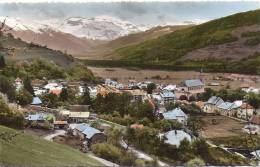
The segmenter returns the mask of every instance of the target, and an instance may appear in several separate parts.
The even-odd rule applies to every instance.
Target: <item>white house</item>
[[[175,108],[175,109],[162,113],[161,116],[164,119],[171,120],[175,120],[185,125],[187,124],[187,122],[188,116],[179,108]]]
[[[163,90],[170,91],[174,91],[175,90],[177,86],[176,85],[172,85],[171,84],[167,85],[167,86],[163,88]]]
[[[248,120],[250,120],[251,119],[253,115],[255,110],[254,107],[253,108],[250,104],[244,103],[238,108],[236,115],[237,114],[236,116],[241,119]]]
[[[203,111],[207,113],[213,113],[217,111],[217,106],[218,106],[223,103],[225,102],[222,100],[222,98],[215,96],[211,96],[213,97],[209,98],[209,100],[204,104]]]
[[[183,91],[191,94],[194,95],[201,93],[205,92],[204,91],[204,85],[201,80],[197,79],[193,79],[191,80],[186,80],[182,83],[181,90]]]
[[[175,94],[173,92],[169,91],[162,91],[160,94],[161,97],[164,103],[174,102],[173,101],[175,100]]]
[[[237,104],[233,102],[234,103],[229,102],[225,102],[217,106],[217,108],[220,113],[220,114],[228,116],[235,116],[236,114],[236,112],[239,107],[240,106],[235,105]]]

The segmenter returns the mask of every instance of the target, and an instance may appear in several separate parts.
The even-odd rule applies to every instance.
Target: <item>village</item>
[[[79,149],[84,152],[91,151],[91,145],[107,142],[109,129],[116,127],[123,131],[128,127],[131,129],[143,129],[146,125],[137,119],[126,124],[122,125],[118,121],[114,121],[105,114],[97,113],[91,105],[82,105],[78,104],[66,106],[50,107],[40,97],[44,94],[48,93],[60,96],[65,89],[72,89],[77,92],[74,96],[81,96],[87,93],[92,100],[100,97],[104,98],[113,94],[117,95],[128,94],[130,103],[133,104],[140,102],[146,102],[152,109],[150,114],[155,116],[154,120],[164,120],[178,122],[179,124],[174,127],[167,128],[157,134],[158,138],[163,140],[166,143],[178,147],[183,140],[193,141],[197,138],[212,138],[212,136],[208,136],[203,127],[194,129],[189,125],[189,121],[193,118],[199,117],[206,120],[208,124],[215,126],[222,126],[221,123],[228,124],[228,122],[217,122],[223,118],[234,121],[241,122],[239,134],[260,135],[260,110],[255,108],[246,101],[246,96],[243,100],[226,101],[217,96],[211,96],[204,101],[202,95],[208,91],[202,79],[193,79],[185,80],[178,85],[170,84],[158,84],[151,81],[136,82],[135,80],[129,80],[127,84],[123,84],[111,79],[105,79],[101,84],[86,84],[83,82],[75,82],[69,83],[63,80],[50,80],[46,83],[38,80],[32,80],[32,85],[35,95],[32,100],[31,104],[23,107],[16,106],[25,112],[26,127],[31,130],[35,129],[46,130],[51,134],[55,134],[55,131],[63,130],[62,134],[53,135],[53,140],[60,143],[70,145]],[[244,84],[241,90],[246,94],[252,92],[259,93],[259,89],[251,87]],[[17,91],[23,87],[23,81],[18,77],[14,83]],[[130,146],[122,139],[122,147],[127,148]],[[182,110],[183,106],[189,106],[193,108],[186,110]],[[250,153],[250,158],[256,156],[254,150]],[[248,153],[246,156],[239,153],[243,158],[248,157]],[[198,112],[192,113],[194,109]],[[214,129],[209,130],[214,132]]]

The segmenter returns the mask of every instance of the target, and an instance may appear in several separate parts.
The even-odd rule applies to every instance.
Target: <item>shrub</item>
[[[18,104],[24,106],[30,104],[32,102],[33,96],[25,89],[21,89],[16,95],[16,100]]]
[[[0,96],[0,124],[3,125],[15,128],[23,128],[24,124],[24,118],[23,113],[15,110],[11,110],[7,104],[7,102],[2,98],[4,97]]]

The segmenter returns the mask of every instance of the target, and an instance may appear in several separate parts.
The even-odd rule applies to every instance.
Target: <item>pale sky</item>
[[[260,0],[1,0],[0,3],[11,3],[16,2],[31,3],[35,3],[52,2],[60,2],[71,3],[84,2],[82,3],[91,2],[187,2],[187,1],[191,2],[195,2],[212,1],[224,1],[228,2],[233,1],[251,1],[259,2],[260,4]]]
[[[152,26],[160,24],[189,22],[191,21],[198,22],[202,22],[222,17],[236,13],[243,12],[260,8],[260,1],[245,1],[247,0],[239,1],[227,0],[217,1],[213,0],[209,1],[188,0],[162,0],[165,2],[159,2],[159,0],[153,0],[151,4],[151,0],[126,0],[106,0],[108,1],[100,0],[22,0],[0,0],[0,16],[16,17],[21,19],[44,20],[54,19],[63,20],[70,17],[92,17],[105,15],[132,22],[138,25],[145,25]],[[45,3],[47,2],[67,2],[65,3]],[[100,2],[113,2],[115,3],[97,3]],[[10,3],[11,2],[25,2],[23,3]],[[83,2],[81,3],[74,3],[76,2]],[[8,1],[9,3],[3,3]],[[28,3],[33,1],[34,3]],[[36,2],[42,2],[40,3],[35,3]]]

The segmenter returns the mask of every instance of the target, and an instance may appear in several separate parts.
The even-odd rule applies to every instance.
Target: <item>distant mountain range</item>
[[[84,55],[95,52],[101,49],[100,44],[103,48],[103,45],[119,38],[128,36],[132,34],[141,34],[136,36],[142,36],[142,31],[147,38],[147,32],[150,28],[144,26],[136,25],[130,22],[121,20],[113,17],[107,16],[99,16],[90,18],[76,17],[71,17],[66,19],[62,21],[58,20],[43,20],[39,21],[31,20],[27,20],[16,18],[4,17],[0,17],[0,21],[6,20],[6,25],[14,29],[11,32],[15,37],[20,38],[26,42],[30,42],[44,46],[46,46],[49,48],[75,55]],[[178,23],[187,25],[196,24],[193,22]],[[170,23],[163,25],[163,27],[169,28]],[[153,32],[155,27],[151,27]],[[117,46],[125,46],[120,44]],[[162,34],[165,34],[165,30]]]

